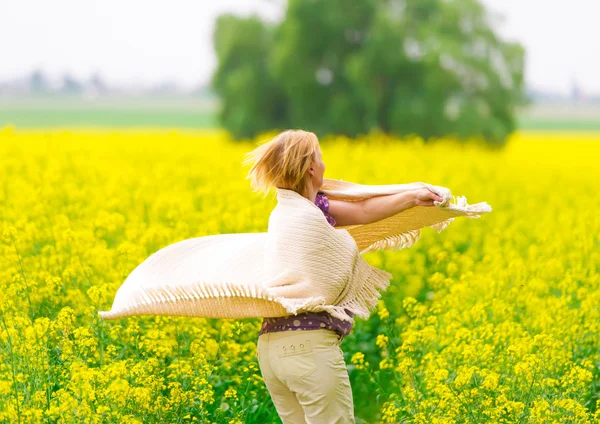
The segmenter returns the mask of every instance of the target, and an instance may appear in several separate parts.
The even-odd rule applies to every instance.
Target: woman
[[[284,424],[303,423],[354,423],[353,398],[344,356],[340,346],[344,336],[352,330],[353,321],[345,322],[323,311],[302,313],[276,318],[264,318],[257,342],[257,353],[261,373],[278,413]],[[355,202],[328,199],[319,189],[323,184],[325,166],[317,137],[311,132],[299,130],[288,130],[247,154],[246,162],[253,162],[248,177],[254,190],[261,190],[266,194],[273,187],[291,189],[315,203],[322,211],[331,225],[342,225],[363,224],[377,221],[414,206],[433,206],[435,201],[442,201],[441,197],[426,188],[390,195],[383,195]],[[351,319],[353,314],[346,310]]]

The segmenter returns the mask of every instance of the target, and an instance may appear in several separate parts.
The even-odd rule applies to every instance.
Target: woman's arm
[[[433,206],[433,200],[439,201],[443,199],[427,189],[417,189],[400,193],[370,197],[361,201],[351,201],[335,200],[329,199],[329,214],[333,217],[336,222],[336,226],[342,226],[372,223],[396,214],[404,210],[417,206]]]

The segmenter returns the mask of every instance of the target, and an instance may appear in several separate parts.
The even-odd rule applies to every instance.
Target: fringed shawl
[[[117,291],[111,310],[98,312],[103,319],[113,319],[137,315],[157,315],[223,318],[278,317],[309,311],[326,311],[343,320],[351,320],[343,309],[347,309],[362,318],[368,318],[382,292],[389,286],[391,274],[368,264],[361,255],[367,252],[382,249],[396,250],[410,247],[420,238],[420,228],[428,226],[442,232],[458,215],[478,219],[480,214],[492,211],[486,202],[468,205],[464,196],[454,197],[447,188],[423,183],[379,185],[364,185],[326,178],[320,190],[331,200],[359,201],[370,197],[398,193],[425,187],[444,198],[433,206],[416,206],[379,221],[367,224],[332,227],[322,212],[313,202],[292,190],[277,188],[277,205],[270,214],[267,232],[211,235],[179,241],[157,251],[136,267]]]

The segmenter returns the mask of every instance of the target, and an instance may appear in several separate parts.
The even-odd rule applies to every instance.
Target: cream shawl
[[[458,215],[478,219],[480,213],[492,212],[487,202],[468,205],[464,196],[454,197],[447,188],[423,183],[379,185],[365,185],[325,178],[320,190],[331,200],[357,201],[375,196],[399,193],[425,187],[444,198],[433,206],[416,206],[379,221],[367,224],[332,227],[318,206],[293,190],[277,188],[277,205],[270,214],[267,232],[211,235],[183,240],[164,247],[151,255],[134,269],[117,291],[111,310],[98,312],[103,319],[113,319],[137,315],[157,315],[223,318],[278,317],[309,311],[326,311],[343,320],[352,320],[343,310],[348,309],[357,316],[367,319],[392,277],[390,273],[370,265],[361,257],[363,253],[380,249],[403,249],[411,246],[420,238],[420,228],[428,226],[440,232]]]

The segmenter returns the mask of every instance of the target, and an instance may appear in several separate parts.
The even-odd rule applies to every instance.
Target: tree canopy
[[[228,14],[218,17],[213,39],[219,65],[213,76],[212,86],[223,102],[218,119],[235,138],[252,137],[263,131],[303,128],[320,135],[339,134],[351,137],[377,130],[396,135],[416,134],[425,138],[453,135],[462,139],[479,137],[495,144],[502,144],[508,134],[516,128],[515,107],[525,102],[523,75],[524,51],[521,45],[501,40],[493,31],[484,7],[475,0],[289,0],[284,19],[278,24],[267,24],[255,16],[244,18]]]

